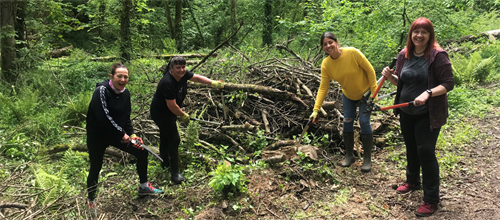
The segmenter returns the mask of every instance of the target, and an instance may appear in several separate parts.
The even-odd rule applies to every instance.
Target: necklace
[[[417,54],[415,50],[414,53],[415,56],[420,56],[424,55],[424,52],[418,53]]]

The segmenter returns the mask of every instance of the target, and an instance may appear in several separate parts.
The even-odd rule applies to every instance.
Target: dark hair
[[[123,68],[127,69],[128,72],[128,69],[124,64],[120,63],[115,63],[111,66],[110,70],[112,75],[114,76],[116,72],[116,69],[119,68]]]
[[[337,42],[337,37],[331,32],[324,32],[326,33],[322,34],[320,41],[320,45],[324,44],[323,43],[323,41],[325,38],[329,38]]]
[[[186,65],[186,59],[185,61],[184,57],[179,56],[175,56],[171,58],[167,66],[167,67],[163,73],[164,76],[167,73],[169,73],[170,69],[173,68],[174,65]]]
[[[431,49],[441,49],[436,39],[434,29],[432,22],[428,19],[424,17],[420,17],[413,22],[410,28],[408,36],[405,54],[405,58],[409,58],[413,51],[415,46],[412,40],[412,32],[416,30],[417,29],[422,28],[428,32],[430,33],[429,40],[427,44],[427,48],[424,51],[424,55],[427,60],[429,58]]]

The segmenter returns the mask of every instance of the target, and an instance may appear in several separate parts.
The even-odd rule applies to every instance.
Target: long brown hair
[[[413,22],[410,28],[408,36],[405,54],[405,58],[409,58],[412,53],[413,53],[415,46],[412,40],[412,32],[416,30],[417,29],[422,28],[429,32],[430,34],[426,49],[424,51],[424,55],[426,59],[428,59],[430,55],[430,51],[433,49],[441,49],[436,39],[434,29],[432,22],[428,19],[424,17],[420,17]]]

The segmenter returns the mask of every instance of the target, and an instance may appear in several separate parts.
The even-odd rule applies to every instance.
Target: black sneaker
[[[148,182],[148,186],[144,188],[140,187],[139,186],[138,192],[138,196],[142,197],[150,195],[155,195],[163,192],[162,191],[162,190],[156,188],[152,186],[150,182]]]

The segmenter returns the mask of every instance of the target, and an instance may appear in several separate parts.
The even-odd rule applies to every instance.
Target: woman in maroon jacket
[[[406,48],[399,53],[396,69],[392,70],[386,67],[382,73],[392,84],[397,85],[397,93],[395,99],[395,104],[405,103],[413,101],[413,105],[394,110],[395,114],[400,116],[400,124],[406,147],[407,158],[406,179],[405,183],[396,189],[401,195],[421,188],[420,173],[421,167],[423,179],[424,201],[415,214],[419,216],[430,216],[436,211],[439,200],[439,167],[435,152],[436,144],[441,127],[445,124],[448,116],[448,103],[446,93],[452,90],[454,86],[454,79],[451,64],[447,52],[440,47],[436,40],[432,22],[426,18],[418,18],[413,23],[409,32]]]

